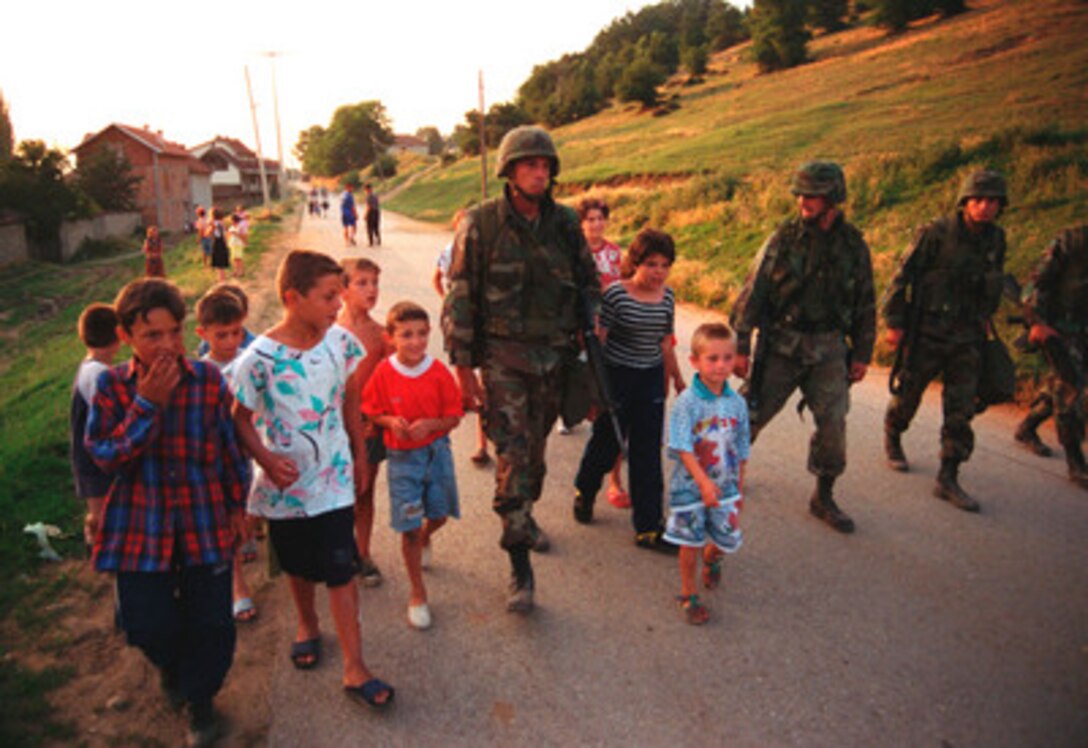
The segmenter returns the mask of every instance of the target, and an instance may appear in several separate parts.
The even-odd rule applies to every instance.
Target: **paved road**
[[[554,540],[553,552],[536,558],[539,608],[529,619],[503,612],[507,562],[498,548],[498,523],[489,510],[493,472],[471,465],[472,423],[461,425],[453,438],[464,516],[436,538],[434,569],[427,576],[435,627],[424,634],[406,626],[407,583],[389,520],[384,472],[379,476],[376,558],[387,577],[383,587],[361,591],[367,663],[398,687],[396,710],[382,716],[362,711],[338,694],[339,666],[331,623],[326,625],[325,660],[316,672],[296,672],[283,654],[295,626],[283,585],[261,615],[283,631],[271,690],[273,721],[268,740],[275,746],[534,744],[664,745],[669,744],[794,745],[1080,746],[1088,742],[1088,495],[1065,481],[1062,461],[1038,459],[1016,449],[1010,437],[1015,412],[997,410],[979,419],[976,454],[964,471],[964,484],[983,501],[982,515],[968,515],[930,497],[937,462],[938,398],[929,396],[904,442],[914,468],[905,476],[888,471],[881,461],[880,424],[886,400],[886,375],[877,372],[855,390],[849,425],[849,466],[838,495],[858,523],[857,535],[842,538],[808,516],[806,503],[813,481],[804,468],[811,422],[800,423],[790,406],[763,432],[750,464],[745,548],[727,561],[723,587],[706,597],[714,618],[702,629],[685,625],[673,601],[679,581],[674,560],[635,548],[627,514],[600,501],[595,524],[585,528],[571,519],[571,485],[587,429],[550,439],[548,480],[537,515]],[[450,239],[448,233],[385,212],[382,249],[354,248],[382,264],[380,315],[399,298],[415,298],[437,315],[438,298],[428,284],[437,251]],[[342,254],[337,222],[306,217],[298,245]],[[685,342],[701,315],[685,308],[679,315],[679,338]],[[432,354],[440,354],[440,339],[432,333]]]

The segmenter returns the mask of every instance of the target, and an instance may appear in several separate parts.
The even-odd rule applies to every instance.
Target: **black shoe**
[[[980,511],[980,504],[964,490],[958,483],[958,464],[947,461],[942,461],[942,466],[938,475],[936,484],[933,492],[935,497],[947,501],[957,508],[969,512],[976,513]]]
[[[840,533],[849,534],[855,532],[855,523],[848,515],[839,508],[834,500],[829,497],[822,499],[815,495],[810,502],[810,513],[815,517],[826,523]]]
[[[582,524],[591,524],[593,517],[594,501],[592,498],[588,499],[582,495],[580,491],[576,491],[573,506],[573,512],[575,520]]]
[[[1014,436],[1015,440],[1021,445],[1038,456],[1043,457],[1050,457],[1053,453],[1051,449],[1044,443],[1041,440],[1034,429],[1027,427],[1027,423],[1022,423],[1017,429]]]
[[[637,547],[662,553],[673,555],[679,553],[679,546],[670,542],[664,538],[662,531],[657,530],[639,533],[635,537],[634,543]]]
[[[885,432],[885,450],[887,463],[890,468],[899,472],[907,472],[909,468],[907,460],[901,444],[901,435],[898,433]]]

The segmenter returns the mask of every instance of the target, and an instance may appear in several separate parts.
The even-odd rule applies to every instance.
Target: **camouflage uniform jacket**
[[[840,214],[829,231],[806,225],[799,216],[783,222],[767,240],[757,255],[732,312],[731,321],[738,335],[738,353],[749,356],[752,332],[756,327],[773,338],[787,330],[792,337],[797,334],[839,332],[849,341],[852,361],[868,364],[871,359],[875,338],[875,297],[870,252],[861,233]]]
[[[1074,335],[1088,331],[1088,223],[1062,232],[1049,244],[1032,276],[1032,289],[1026,302],[1040,319],[1066,335]]]
[[[596,266],[583,237],[575,211],[545,196],[538,219],[530,222],[514,209],[505,190],[503,196],[487,201],[469,212],[461,222],[454,243],[450,273],[450,288],[443,305],[442,322],[446,349],[454,366],[480,367],[485,361],[532,374],[543,374],[555,369],[575,348],[576,334],[581,327],[581,297],[587,298],[590,312],[595,312],[600,296]]]
[[[984,336],[988,318],[999,308],[1006,245],[1004,230],[991,222],[971,232],[965,225],[960,212],[921,227],[901,260],[896,272],[884,295],[882,311],[889,328],[904,329],[910,319],[912,306],[920,303],[920,328],[927,336],[953,342],[977,342]]]

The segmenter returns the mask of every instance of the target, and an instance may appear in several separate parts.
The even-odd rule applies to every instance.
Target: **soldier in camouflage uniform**
[[[810,512],[839,532],[851,533],[855,522],[834,502],[833,483],[845,468],[845,420],[849,401],[848,384],[862,380],[871,358],[875,336],[875,299],[870,252],[859,230],[846,221],[840,207],[847,197],[843,170],[835,163],[818,161],[805,164],[794,175],[790,192],[798,199],[799,215],[780,224],[758,253],[730,318],[738,336],[737,374],[748,378],[747,388],[753,441],[799,386],[814,417],[817,429],[810,443],[808,470],[817,476],[817,487],[810,501]],[[752,330],[760,330],[756,354],[749,368]]]
[[[532,610],[534,583],[529,551],[547,544],[532,516],[532,504],[540,497],[545,473],[545,444],[560,409],[563,366],[578,354],[579,302],[584,297],[594,309],[600,297],[595,263],[585,243],[576,212],[553,201],[550,190],[561,165],[549,133],[537,127],[522,126],[507,133],[498,151],[498,176],[507,179],[503,194],[469,211],[457,229],[450,273],[450,288],[442,309],[445,345],[460,382],[466,408],[482,408],[488,438],[496,444],[497,464],[493,507],[502,520],[501,547],[511,555],[512,580],[508,611],[524,613]],[[473,367],[481,367],[483,392],[472,373]]]
[[[909,427],[929,383],[939,374],[942,378],[943,425],[941,431],[941,464],[934,495],[966,511],[979,512],[979,503],[958,484],[959,465],[970,457],[975,443],[971,423],[975,413],[981,350],[993,315],[1000,302],[1006,246],[1004,230],[994,223],[1007,204],[1006,179],[995,171],[981,170],[968,175],[958,192],[956,212],[921,227],[902,259],[883,299],[882,310],[887,326],[887,341],[893,349],[905,344],[901,386],[888,405],[885,418],[885,450],[889,466],[903,472],[909,468],[901,444],[901,434]]]
[[[1059,440],[1065,452],[1070,479],[1081,487],[1088,488],[1088,471],[1081,445],[1085,435],[1084,402],[1085,367],[1088,362],[1088,224],[1062,231],[1049,245],[1032,277],[1032,288],[1026,301],[1032,324],[1029,334],[1029,343],[1042,348],[1051,338],[1059,340],[1067,359],[1064,371],[1051,371],[1031,410],[1016,432],[1016,439],[1038,453],[1050,454],[1035,432],[1038,425],[1055,412]]]

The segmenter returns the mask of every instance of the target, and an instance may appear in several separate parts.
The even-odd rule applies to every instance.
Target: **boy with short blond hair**
[[[125,285],[115,300],[119,337],[132,348],[133,359],[101,375],[89,418],[86,445],[98,466],[115,477],[106,499],[92,555],[96,569],[115,573],[120,624],[130,644],[139,647],[160,672],[163,686],[173,701],[189,703],[191,743],[208,744],[220,730],[211,703],[231,666],[236,633],[231,615],[231,559],[243,520],[242,509],[248,481],[248,465],[237,443],[226,384],[216,366],[184,358],[182,324],[187,308],[177,287],[163,279],[141,279]]]
[[[680,547],[681,594],[678,598],[688,623],[698,625],[706,622],[710,614],[695,592],[695,574],[700,554],[703,559],[703,583],[708,590],[720,584],[722,553],[734,553],[742,544],[739,516],[743,503],[742,495],[745,465],[749,456],[750,438],[748,412],[745,400],[731,389],[728,382],[735,363],[736,343],[734,332],[724,323],[705,323],[697,328],[692,338],[690,361],[697,372],[691,386],[678,396],[670,417],[668,453],[677,462],[669,485],[670,509],[665,535],[666,540]]]
[[[380,267],[369,258],[355,257],[341,260],[341,266],[344,272],[343,307],[337,322],[357,336],[365,351],[365,356],[359,366],[359,387],[364,387],[378,363],[392,352],[383,326],[370,316],[377,302],[379,291]],[[373,423],[366,421],[364,425],[367,459],[367,479],[364,487],[357,487],[355,503],[355,535],[360,561],[360,578],[365,587],[374,587],[382,583],[381,571],[373,560],[370,549],[374,517],[374,487],[380,463],[386,458],[383,434]],[[365,419],[365,414],[360,413],[359,417]]]
[[[431,627],[431,616],[421,570],[428,564],[431,539],[450,517],[459,518],[459,501],[448,434],[459,422],[463,414],[460,391],[448,367],[426,354],[430,327],[427,312],[414,302],[402,301],[393,306],[388,314],[387,329],[395,353],[380,363],[364,389],[363,412],[385,431],[392,528],[402,535],[402,551],[411,586],[408,614],[409,624],[420,631]]]
[[[93,303],[84,309],[78,321],[78,334],[87,351],[86,358],[81,362],[73,384],[70,412],[70,451],[77,496],[86,502],[87,508],[84,520],[84,540],[89,548],[93,543],[100,521],[103,503],[114,477],[104,472],[96,465],[84,444],[88,417],[97,387],[97,382],[102,373],[111,367],[121,344],[117,333],[118,319],[113,307],[102,303]]]
[[[334,259],[318,252],[294,249],[282,261],[276,283],[284,308],[282,320],[255,340],[239,360],[234,373],[235,421],[242,441],[257,464],[247,510],[268,520],[270,539],[288,579],[299,620],[289,656],[297,669],[311,669],[319,663],[321,637],[315,603],[315,585],[325,583],[342,653],[344,691],[349,697],[379,709],[392,705],[395,689],[372,675],[363,661],[358,612],[358,592],[353,579],[358,570],[358,556],[353,534],[353,509],[356,487],[366,485],[365,446],[362,431],[358,367],[365,353],[354,335],[335,323],[341,303],[342,271]],[[254,417],[261,419],[258,433]]]

